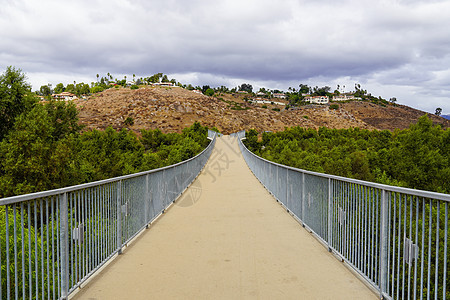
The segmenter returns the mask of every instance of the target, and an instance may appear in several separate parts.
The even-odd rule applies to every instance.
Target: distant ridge
[[[181,132],[183,128],[190,126],[196,121],[200,122],[203,126],[215,127],[223,133],[228,134],[242,130],[255,129],[260,132],[268,130],[273,131],[282,131],[286,127],[298,126],[317,129],[324,127],[339,129],[344,128],[351,128],[387,130],[406,129],[426,113],[407,106],[389,103],[382,105],[366,101],[352,101],[340,103],[336,103],[334,108],[329,105],[304,105],[287,109],[288,101],[283,98],[273,102],[263,103],[248,100],[249,94],[233,93],[217,93],[215,97],[209,97],[199,93],[178,87],[149,87],[145,86],[138,89],[122,88],[108,89],[90,96],[87,100],[74,100],[80,111],[80,122],[85,125],[86,130],[93,129],[104,129],[111,125],[114,129],[127,128],[139,134],[141,129],[160,129],[163,133],[174,132]],[[450,128],[450,121],[434,114],[427,114],[434,124],[439,124],[444,128]],[[134,121],[132,125],[124,123],[128,118]]]
[[[443,118],[450,120],[450,115],[442,115]]]

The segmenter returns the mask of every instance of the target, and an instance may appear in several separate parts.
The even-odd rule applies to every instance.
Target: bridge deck
[[[260,184],[247,167],[241,155],[236,141],[232,137],[225,136],[218,139],[209,162],[195,182],[166,214],[156,222],[118,257],[75,295],[76,299],[362,299],[375,299],[376,295],[371,291],[340,262],[334,257],[291,217]]]

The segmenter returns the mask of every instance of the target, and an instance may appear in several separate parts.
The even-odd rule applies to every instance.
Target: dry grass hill
[[[153,129],[158,128],[165,132],[177,132],[197,121],[209,127],[217,127],[222,133],[227,134],[241,130],[254,128],[260,131],[268,130],[273,131],[280,131],[286,127],[297,126],[316,128],[323,126],[331,128],[343,128],[356,127],[370,129],[386,129],[390,130],[407,128],[409,124],[416,121],[425,112],[401,105],[396,106],[390,105],[385,107],[371,103],[359,101],[344,103],[339,103],[339,110],[331,109],[327,106],[312,105],[286,110],[283,105],[271,104],[266,104],[267,108],[262,108],[263,104],[250,103],[244,101],[245,95],[239,94],[226,94],[210,97],[177,87],[144,87],[136,90],[132,90],[127,88],[111,89],[93,95],[86,100],[75,100],[80,112],[80,122],[86,125],[86,129],[104,129],[109,126],[118,129],[126,127],[138,133],[140,129]],[[435,124],[440,124],[445,128],[450,127],[450,121],[434,115],[428,114]],[[131,118],[135,123],[131,125],[125,124],[126,118]],[[274,111],[273,108],[279,108],[281,111]]]

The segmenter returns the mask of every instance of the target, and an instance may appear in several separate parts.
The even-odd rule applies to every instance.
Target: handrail
[[[448,290],[449,281],[448,247],[447,247],[449,231],[448,222],[450,195],[391,186],[303,170],[275,163],[262,158],[249,151],[242,142],[246,133],[240,132],[236,134],[242,154],[251,171],[266,188],[302,225],[310,230],[318,239],[352,268],[386,299],[396,299],[400,298],[417,299],[432,297],[445,299],[450,297]]]
[[[201,153],[190,159],[173,165],[157,169],[79,185],[36,193],[0,199],[0,260],[2,267],[0,274],[1,287],[0,298],[60,298],[65,299],[93,274],[117,254],[122,253],[122,248],[159,216],[181,195],[200,173],[210,156],[216,140],[216,133],[210,133],[211,142]]]
[[[280,167],[299,172],[316,176],[338,180],[344,181],[349,183],[353,183],[386,190],[387,191],[410,194],[422,197],[437,199],[443,201],[450,202],[450,194],[441,193],[409,188],[387,185],[373,182],[350,178],[334,175],[306,170],[280,164],[263,158],[258,156],[249,150],[243,145],[248,152],[259,159],[266,162]]]
[[[166,166],[159,168],[121,176],[87,183],[66,187],[62,188],[39,192],[2,198],[0,198],[0,206],[3,205],[15,203],[28,200],[56,195],[67,192],[71,192],[77,190],[91,187],[103,184],[114,182],[119,180],[123,180],[141,176],[162,171],[168,169],[174,168],[178,166],[186,163],[197,158],[207,151],[211,143],[201,152],[194,157],[193,157],[181,162],[172,165]],[[216,136],[214,134],[213,139],[214,140]]]

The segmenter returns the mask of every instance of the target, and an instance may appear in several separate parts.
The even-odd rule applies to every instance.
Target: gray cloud
[[[315,80],[331,85],[339,80],[366,83],[378,91],[394,93],[385,97],[397,96],[399,102],[434,112],[434,107],[441,106],[445,112],[450,112],[450,104],[447,100],[450,60],[450,40],[448,36],[450,3],[446,1],[420,1],[384,0],[375,2],[366,0],[329,1],[288,0],[281,3],[265,0],[238,1],[234,0],[214,2],[203,0],[188,1],[174,0],[163,1],[89,0],[59,1],[45,0],[41,1],[24,0],[1,3],[0,10],[0,66],[3,70],[8,65],[15,65],[27,72],[32,83],[43,84],[45,80],[62,81],[69,74],[75,76],[74,80],[95,80],[95,74],[100,73],[149,75],[160,71],[193,81],[205,80],[204,84],[226,85],[242,80],[259,84],[270,84],[269,88],[284,88]],[[427,98],[426,105],[421,105],[423,97]]]

